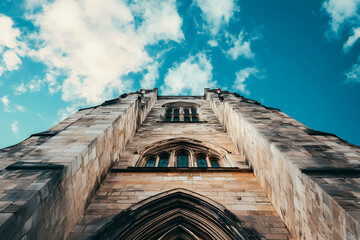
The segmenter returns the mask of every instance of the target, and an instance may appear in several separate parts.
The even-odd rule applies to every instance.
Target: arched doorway
[[[222,205],[212,200],[194,192],[184,189],[174,189],[151,197],[138,203],[117,215],[97,232],[91,239],[152,240],[216,240],[239,239],[261,239],[261,235],[253,229],[246,227],[244,223]]]

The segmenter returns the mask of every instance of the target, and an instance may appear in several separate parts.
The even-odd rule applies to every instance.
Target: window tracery
[[[165,108],[163,118],[165,122],[199,122],[199,117],[198,110],[199,106],[196,104],[189,102],[173,102],[161,106]]]
[[[220,153],[213,149],[195,143],[191,143],[186,141],[174,141],[173,139],[170,143],[157,146],[150,147],[149,145],[141,156],[137,164],[138,167],[171,167],[186,168],[190,167],[207,168],[217,168],[224,167],[228,166],[224,153]]]

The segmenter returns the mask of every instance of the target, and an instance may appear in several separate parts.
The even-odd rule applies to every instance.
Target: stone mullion
[[[194,152],[190,150],[188,151],[189,153],[189,160],[188,158],[189,163],[189,167],[195,167],[195,162],[194,164],[195,159]]]
[[[210,162],[210,158],[209,155],[206,155],[206,160],[208,167],[212,167]]]
[[[172,150],[169,156],[169,167],[176,167],[176,161],[175,150]]]
[[[155,167],[158,167],[159,161],[159,155],[155,155]]]

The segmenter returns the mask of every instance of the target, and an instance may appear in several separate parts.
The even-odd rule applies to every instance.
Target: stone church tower
[[[34,134],[19,144],[0,150],[0,239],[142,239],[183,240],[210,239],[360,239],[360,148],[344,141],[331,134],[310,129],[276,109],[265,107],[255,101],[218,89],[205,89],[205,96],[158,96],[157,89],[129,93],[94,107],[82,109],[45,132]]]

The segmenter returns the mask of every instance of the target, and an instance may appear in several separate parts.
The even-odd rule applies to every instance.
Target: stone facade
[[[349,144],[332,135],[311,130],[278,110],[264,107],[256,102],[219,89],[205,89],[205,96],[181,97],[157,96],[157,89],[134,92],[106,102],[96,107],[81,110],[45,132],[33,135],[19,144],[0,150],[0,239],[97,239],[101,233],[105,236],[134,236],[142,233],[147,223],[141,220],[145,211],[158,218],[151,218],[154,233],[166,227],[162,221],[173,219],[173,224],[182,226],[161,235],[165,240],[176,234],[182,234],[190,239],[204,235],[204,239],[329,239],[360,239],[360,183],[359,179],[360,148]],[[157,166],[161,152],[167,152],[169,158],[168,167],[145,167],[146,163],[158,149],[159,155],[152,159]],[[213,229],[218,229],[213,235],[191,228],[194,219],[200,219]],[[181,151],[189,153],[189,166],[176,168],[176,160]],[[155,202],[175,213],[174,217],[158,210],[151,212]],[[206,157],[208,168],[199,167],[198,159],[204,154],[209,153]],[[220,167],[210,167],[212,155],[216,157]],[[180,113],[166,111],[170,107],[179,107]],[[222,236],[215,237],[217,232],[222,232]]]
[[[254,101],[246,99],[238,95],[218,90],[207,90],[206,98],[240,152],[250,163],[256,177],[279,214],[292,234],[300,239],[360,239],[360,148],[344,141],[331,134],[315,131],[310,129],[276,109],[267,108]]]

